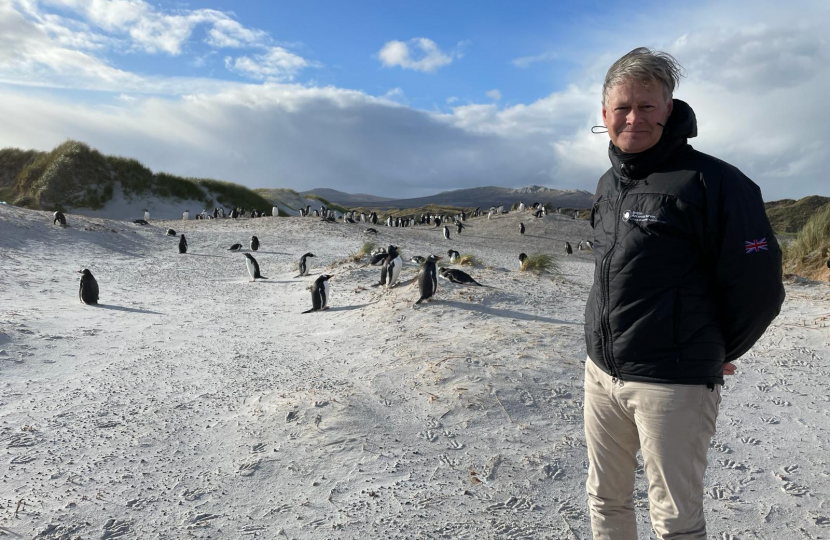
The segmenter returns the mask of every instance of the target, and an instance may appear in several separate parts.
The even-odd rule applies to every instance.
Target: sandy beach
[[[363,224],[325,223],[311,217],[153,222],[148,226],[69,214],[67,230],[52,225],[49,213],[0,205],[0,537],[51,539],[287,538],[292,539],[468,538],[487,539],[591,538],[584,486],[587,470],[582,414],[583,312],[594,269],[592,253],[575,251],[579,240],[589,238],[589,223],[555,215],[535,220],[529,212],[469,220],[464,231],[447,242],[436,227],[378,228],[377,238],[366,238]],[[727,380],[716,435],[710,450],[705,501],[710,539],[830,538],[830,469],[827,456],[830,421],[830,284],[800,280],[787,284],[787,299],[780,316]],[[417,265],[407,262],[397,288],[375,288],[381,270],[348,259],[367,241],[399,245],[405,262],[413,255],[445,254],[448,249],[474,254],[483,265],[465,269],[486,287],[461,287],[442,280],[435,301],[415,307]],[[541,276],[518,271],[519,252],[556,254],[561,273]],[[333,274],[329,311],[299,315],[312,306],[308,287],[322,272]],[[235,242],[247,247],[252,234],[262,242],[255,256],[267,280],[250,282],[242,254],[226,251]],[[78,303],[78,269],[89,268],[102,288],[98,307]],[[646,482],[640,469],[635,494],[641,538],[649,537]],[[295,278],[300,254],[313,251],[311,276]],[[176,239],[163,235],[168,226],[187,236],[190,251],[179,256]],[[564,256],[564,241],[574,245],[574,255]],[[518,235],[518,221],[526,223],[527,235]]]

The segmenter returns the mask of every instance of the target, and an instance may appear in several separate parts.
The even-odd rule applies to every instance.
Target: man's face
[[[610,89],[606,102],[602,108],[603,121],[613,144],[625,153],[637,153],[645,151],[655,145],[660,139],[663,128],[656,123],[665,124],[672,110],[672,101],[665,98],[662,85],[656,80],[648,86],[634,80],[629,80],[618,84]]]

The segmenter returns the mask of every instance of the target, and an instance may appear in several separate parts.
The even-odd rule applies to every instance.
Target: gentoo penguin
[[[309,252],[301,256],[299,263],[299,275],[294,277],[300,277],[308,275],[310,269],[306,259],[309,257],[316,257],[314,254]]]
[[[246,266],[249,274],[252,278],[252,281],[256,281],[256,279],[269,279],[266,277],[261,275],[259,266],[256,260],[253,256],[248,253],[245,253],[246,261]]]
[[[571,255],[573,252],[571,245],[566,240],[565,244],[565,248],[566,252],[567,255]]]
[[[445,239],[449,240],[450,238],[450,232],[449,228],[445,225],[443,229],[443,235]]]
[[[434,296],[438,289],[438,285],[436,261],[442,258],[431,254],[422,264],[418,276],[418,281],[420,297],[416,304],[420,304],[423,300],[430,300]]]
[[[142,219],[136,219],[138,220],[134,220],[134,223],[141,225],[149,225],[149,224],[146,220]]]
[[[372,228],[367,228],[364,232],[364,234],[377,234],[378,232],[376,229]]]
[[[521,235],[524,235],[525,233],[525,228],[524,224],[520,222],[520,224],[519,231]]]
[[[460,234],[464,226],[459,220],[456,224],[457,233]]]
[[[230,252],[231,251],[237,251],[241,250],[242,246],[241,244],[237,243],[236,243],[229,247]]]
[[[440,276],[455,284],[468,284],[478,286],[483,286],[476,281],[468,274],[460,270],[443,268],[440,271]]]
[[[272,217],[278,217],[279,215],[279,209],[277,206],[273,206],[272,209]]]
[[[59,211],[55,211],[53,217],[53,224],[60,224],[60,226],[65,228],[66,226],[66,219],[63,213]]]
[[[534,217],[537,218],[541,218],[543,215],[543,210],[536,210],[538,211],[534,212]]]
[[[525,260],[529,257],[524,253],[520,253],[519,257],[520,265],[519,264],[520,269],[523,268]]]
[[[250,243],[250,249],[253,251],[257,251],[259,246],[259,241],[257,237],[258,236],[252,236]]]
[[[387,249],[387,255],[382,266],[381,278],[380,285],[384,285],[388,288],[392,288],[396,284],[402,268],[402,260],[397,251],[397,246],[391,245]]]
[[[385,249],[376,253],[371,254],[369,264],[373,266],[377,266],[382,265],[385,261],[387,254]]]
[[[302,312],[303,314],[328,309],[329,289],[329,280],[334,276],[325,274],[318,277],[313,284],[311,292],[312,298],[312,309]]]
[[[78,272],[81,274],[79,286],[79,298],[82,304],[93,305],[98,304],[99,294],[99,288],[96,280],[88,269],[85,269]]]
[[[175,230],[171,229],[168,228],[166,231],[166,235],[175,237],[177,234]]]
[[[143,210],[144,214],[144,220],[148,222],[149,222],[150,216],[149,211],[146,209]]]
[[[460,253],[457,251],[450,249],[447,253],[451,263],[455,264],[456,263],[457,263],[460,258]]]
[[[188,244],[187,242],[184,234],[181,234],[178,248],[180,254],[185,254],[187,250]]]
[[[183,213],[183,221],[185,221],[189,220],[189,210],[185,210]]]
[[[410,258],[410,262],[420,265],[424,263],[427,259],[421,256],[414,256]]]

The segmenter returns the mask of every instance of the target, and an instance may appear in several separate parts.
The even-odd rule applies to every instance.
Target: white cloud
[[[460,99],[456,96],[451,96],[446,99],[446,103],[448,104],[452,104],[458,101]]]
[[[440,68],[450,64],[453,60],[453,56],[443,53],[434,41],[427,38],[415,38],[406,42],[394,40],[387,42],[379,52],[378,57],[385,68],[397,66],[407,69],[425,72],[435,72]],[[413,59],[419,55],[419,59]]]
[[[501,91],[497,89],[493,89],[486,92],[486,96],[490,98],[495,101],[500,101],[502,97]]]
[[[313,64],[303,58],[288,51],[281,47],[274,46],[270,48],[267,52],[250,57],[244,56],[235,58],[225,57],[225,64],[227,69],[252,78],[262,80],[292,80],[299,71]]]
[[[547,52],[537,55],[521,57],[513,59],[511,62],[515,67],[526,68],[535,63],[549,61],[559,58],[558,54],[554,52]]]

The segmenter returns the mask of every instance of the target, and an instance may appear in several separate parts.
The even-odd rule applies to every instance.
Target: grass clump
[[[365,242],[359,251],[351,253],[349,256],[349,260],[353,262],[358,262],[362,260],[366,256],[372,252],[377,246],[374,242]]]
[[[545,273],[543,272],[555,273],[559,273],[559,265],[557,260],[551,255],[540,253],[534,253],[527,257],[522,264],[521,271],[526,272]]]
[[[482,261],[474,255],[469,253],[461,254],[457,262],[458,265],[463,266],[482,266]]]
[[[795,273],[811,279],[828,279],[828,270],[825,263],[830,255],[830,205],[826,205],[807,221],[794,240],[782,246],[784,272]]]

